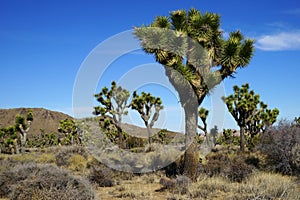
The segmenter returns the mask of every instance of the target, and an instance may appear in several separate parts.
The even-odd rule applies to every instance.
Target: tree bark
[[[20,134],[21,138],[20,136],[21,148],[21,153],[25,153],[25,146],[27,137],[27,133],[26,132],[22,132],[24,133]]]
[[[241,127],[240,130],[240,151],[244,152],[245,150],[245,127]]]
[[[150,146],[152,142],[152,136],[151,129],[150,125],[147,125],[148,138],[148,142]]]
[[[197,122],[198,118],[197,111],[197,104],[191,104],[187,103],[189,104],[185,104],[184,111],[185,109],[185,146],[184,163],[184,167],[183,174],[187,176],[193,180],[195,180],[196,176],[197,164],[198,160],[197,151],[197,145],[195,140],[197,132]]]

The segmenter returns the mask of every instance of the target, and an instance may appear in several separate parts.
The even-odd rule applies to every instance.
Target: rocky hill
[[[44,129],[46,133],[50,133],[57,132],[58,124],[59,126],[59,121],[68,118],[72,118],[72,117],[63,113],[49,110],[42,108],[15,108],[11,109],[0,109],[0,128],[2,127],[6,127],[12,125],[14,125],[15,121],[15,116],[18,114],[22,115],[26,117],[26,115],[29,109],[33,110],[34,119],[31,128],[29,132],[31,134],[39,134],[41,129]]]

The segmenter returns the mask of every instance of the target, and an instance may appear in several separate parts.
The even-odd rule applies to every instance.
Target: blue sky
[[[240,85],[248,82],[253,90],[260,95],[262,100],[272,108],[277,107],[280,111],[280,118],[292,119],[300,114],[299,76],[300,72],[300,4],[297,0],[289,1],[254,0],[250,1],[229,0],[225,1],[213,0],[207,1],[201,0],[179,1],[170,0],[118,1],[114,0],[108,1],[66,1],[0,0],[0,71],[1,77],[0,94],[0,108],[29,107],[42,107],[67,113],[72,115],[73,90],[80,68],[95,47],[112,36],[132,29],[132,27],[150,23],[158,15],[167,15],[170,11],[180,9],[187,9],[194,7],[203,12],[215,12],[221,15],[221,27],[226,33],[239,29],[245,35],[256,40],[256,47],[255,54],[250,64],[247,68],[239,70],[235,79],[227,79],[223,85],[225,94],[231,94],[233,85]],[[123,56],[115,60],[99,80],[98,89],[108,84],[112,80],[121,78],[132,69],[137,69],[151,63],[156,70],[153,57],[144,55],[140,50],[134,53]],[[173,119],[172,108],[178,114],[175,95],[166,87],[155,84],[151,86],[147,85],[141,86],[140,90],[148,90],[165,98],[165,103],[170,112],[162,113],[163,118],[168,118],[169,122],[165,122],[161,125],[171,129],[177,129],[178,120]],[[223,124],[226,129],[236,125],[228,113]],[[207,98],[203,104],[207,108],[214,107],[211,99]],[[219,112],[215,112],[215,117]]]

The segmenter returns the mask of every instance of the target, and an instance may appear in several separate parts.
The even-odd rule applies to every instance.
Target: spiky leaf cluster
[[[6,127],[0,128],[0,151],[3,153],[12,153],[12,149],[15,148],[17,136],[15,127],[13,126],[8,126],[10,127]]]
[[[198,115],[200,118],[203,124],[203,126],[202,126],[198,124],[198,128],[202,130],[205,134],[206,136],[207,132],[207,122],[206,122],[209,112],[210,111],[202,107],[200,107],[198,111]]]
[[[22,116],[18,114],[17,116],[16,114],[15,121],[15,128],[19,131],[21,131],[21,127],[20,129],[21,125],[25,130],[27,128],[27,124],[25,122],[25,118]]]
[[[135,29],[135,34],[140,41],[143,48],[146,53],[153,54],[158,62],[166,67],[170,67],[180,73],[192,86],[199,100],[199,105],[202,98],[209,92],[209,90],[219,83],[225,78],[234,74],[238,68],[248,65],[252,56],[254,49],[253,45],[254,41],[249,39],[245,39],[240,31],[230,33],[229,38],[225,40],[222,36],[222,32],[220,26],[220,16],[214,13],[208,12],[204,14],[193,8],[188,11],[183,10],[179,10],[171,12],[169,17],[163,16],[159,16],[148,26],[142,26]]]
[[[22,133],[22,135],[24,131],[30,127],[31,123],[33,120],[33,114],[32,110],[28,110],[27,115],[26,113],[26,118],[23,116],[18,114],[17,116],[16,114],[15,121],[15,126],[16,130]]]
[[[105,121],[106,125],[108,125],[111,123],[116,124],[120,122],[121,120],[120,116],[128,114],[127,113],[126,108],[128,107],[127,102],[130,95],[129,91],[117,85],[115,81],[112,81],[110,90],[106,87],[102,88],[101,92],[97,94],[93,95],[95,96],[97,100],[101,105],[94,108],[94,114],[97,115],[105,116],[109,116],[109,118],[106,118]]]
[[[59,124],[58,131],[62,133],[74,135],[77,133],[77,126],[75,121],[71,119],[63,119],[65,120],[60,120]]]
[[[140,92],[142,93],[139,96],[135,90],[133,93],[133,98],[131,104],[131,108],[138,111],[146,126],[150,125],[149,126],[151,129],[157,120],[159,116],[159,112],[163,109],[162,101],[159,97],[155,97],[151,95],[151,93]],[[153,107],[154,109],[154,114],[153,111]],[[150,119],[150,123],[149,121]]]
[[[33,112],[34,111],[30,110],[27,112],[26,119],[27,121],[31,121],[32,123],[33,119]]]

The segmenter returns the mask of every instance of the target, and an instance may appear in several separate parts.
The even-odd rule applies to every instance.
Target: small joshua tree
[[[208,134],[207,131],[208,133],[207,128],[207,122],[206,122],[209,112],[208,110],[202,107],[200,107],[198,111],[198,114],[203,124],[202,126],[198,124],[198,128],[204,132],[205,136],[206,138]]]
[[[80,138],[78,136],[78,128],[74,120],[70,119],[63,119],[65,120],[61,120],[59,123],[58,131],[65,134],[67,139],[70,140],[66,143],[70,143],[72,146],[75,142],[75,140],[78,140],[77,143],[81,143]]]
[[[119,147],[122,148],[123,144],[122,137],[123,139],[123,132],[121,127],[122,121],[122,115],[126,115],[128,113],[126,109],[128,108],[127,102],[129,98],[130,94],[128,90],[124,89],[120,86],[117,86],[116,82],[112,81],[110,90],[106,87],[102,88],[101,92],[97,94],[93,95],[95,96],[97,100],[101,105],[94,108],[94,113],[95,115],[99,115],[104,119],[104,123],[100,124],[103,128],[107,128],[112,124],[117,128],[119,141]]]
[[[279,110],[275,108],[274,110],[267,109],[267,105],[262,102],[258,94],[255,94],[253,90],[249,91],[249,85],[248,83],[239,88],[238,86],[234,86],[234,94],[230,95],[227,97],[222,97],[229,111],[232,115],[240,128],[240,150],[244,152],[245,140],[245,134],[246,132],[250,133],[250,142],[252,142],[253,137],[260,132],[263,132],[271,125],[276,122],[277,117],[279,114]]]
[[[163,108],[161,99],[159,97],[155,97],[153,96],[149,93],[142,92],[139,96],[136,91],[134,91],[133,96],[133,98],[131,104],[131,108],[137,110],[141,116],[147,129],[148,133],[148,141],[150,145],[151,143],[151,138],[152,134],[151,133],[151,129],[156,121],[158,120],[160,110],[164,109]],[[153,112],[154,109],[154,114]]]
[[[20,136],[21,152],[24,153],[25,151],[25,147],[27,139],[27,135],[30,129],[33,119],[33,114],[32,110],[29,110],[27,113],[26,120],[24,119],[26,118],[20,115],[17,115],[15,118],[15,127],[18,132],[19,132]],[[18,148],[16,148],[17,153],[19,152]]]

